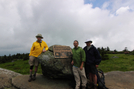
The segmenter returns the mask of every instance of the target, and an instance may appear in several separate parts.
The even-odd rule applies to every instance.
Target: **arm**
[[[74,62],[73,59],[71,63],[73,66]]]
[[[96,59],[95,62],[97,68],[98,66],[99,65],[101,61],[101,57],[99,52],[96,48],[95,53],[95,57]]]
[[[82,48],[81,53],[82,62],[85,62],[86,60],[86,55],[84,50]]]
[[[84,62],[82,62],[80,68],[81,71],[83,68]]]
[[[81,65],[80,68],[81,71],[83,68],[85,60],[86,62],[86,57],[85,52],[82,48],[81,53],[82,57],[81,55],[82,59]]]
[[[46,42],[44,46],[45,50],[42,51],[45,52],[48,50],[48,44],[47,46]]]

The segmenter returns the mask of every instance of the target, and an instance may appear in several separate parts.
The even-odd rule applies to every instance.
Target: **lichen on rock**
[[[54,45],[48,48],[50,49],[44,53],[42,53],[42,54],[38,56],[39,61],[41,65],[43,75],[48,76],[52,78],[72,78],[73,76],[72,72],[71,57],[65,58],[55,58],[54,53],[53,46],[58,46],[56,45]],[[58,45],[59,46],[60,48],[60,45]],[[67,47],[68,47],[68,46],[64,46]],[[71,49],[69,46],[70,49],[71,51]]]

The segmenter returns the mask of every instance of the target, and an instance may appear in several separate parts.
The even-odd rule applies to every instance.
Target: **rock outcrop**
[[[110,89],[134,89],[134,83],[133,85],[134,81],[134,71],[123,72],[119,71],[111,71],[113,72],[109,72],[105,74],[105,78],[106,86]]]
[[[20,74],[6,69],[0,68],[0,89],[18,89],[12,85],[12,78],[18,76],[22,74]]]
[[[41,74],[37,74],[37,77],[35,81],[28,82],[29,75],[26,75],[18,76],[12,79],[12,84],[19,89],[73,89],[71,84],[72,84],[72,81],[66,80],[61,80],[51,79],[46,77]]]
[[[43,74],[37,74],[37,79],[35,81],[29,82],[28,81],[29,75],[22,75],[9,70],[4,69],[0,68],[0,89],[74,89],[75,83],[74,81],[71,81],[67,79],[51,79],[47,77],[42,75]],[[106,73],[105,74],[105,78],[106,86],[110,89],[134,89],[134,78],[133,74],[134,76],[134,71],[123,72],[119,71],[114,71]]]
[[[50,49],[44,53],[41,54],[41,56],[40,54],[38,58],[40,63],[41,63],[41,66],[43,75],[48,76],[52,78],[72,78],[73,76],[72,72],[71,59],[71,55],[72,51],[70,47],[68,46],[55,45],[48,48]]]

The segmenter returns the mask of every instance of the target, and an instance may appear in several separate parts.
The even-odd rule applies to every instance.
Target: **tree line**
[[[132,51],[128,51],[127,47],[123,48],[125,49],[121,51],[117,51],[116,49],[112,51],[111,51],[109,47],[103,48],[105,47],[98,47],[97,49],[99,52],[101,56],[102,60],[108,60],[109,58],[107,54],[130,54],[134,55],[134,50]],[[5,56],[0,56],[0,63],[12,62],[18,60],[22,59],[23,60],[28,60],[29,58],[29,53],[24,53],[20,54],[22,53],[18,53],[13,55],[9,54],[8,56],[4,55]]]
[[[123,48],[125,49],[121,51],[117,51],[116,49],[112,51],[111,51],[109,47],[104,48],[102,47],[100,48],[99,46],[97,49],[101,55],[103,61],[104,60],[108,60],[109,58],[107,54],[127,54],[134,55],[134,50],[130,51],[126,48],[128,47]]]
[[[5,56],[0,56],[0,63],[12,62],[18,60],[22,59],[23,60],[28,60],[29,58],[29,53],[24,53],[22,54],[18,53],[13,55],[9,54],[8,56],[4,55]]]

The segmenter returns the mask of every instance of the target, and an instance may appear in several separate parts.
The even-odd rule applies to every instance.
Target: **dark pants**
[[[85,67],[86,77],[88,78],[89,77],[89,73],[96,74],[97,72],[96,66],[93,64],[86,64]]]

